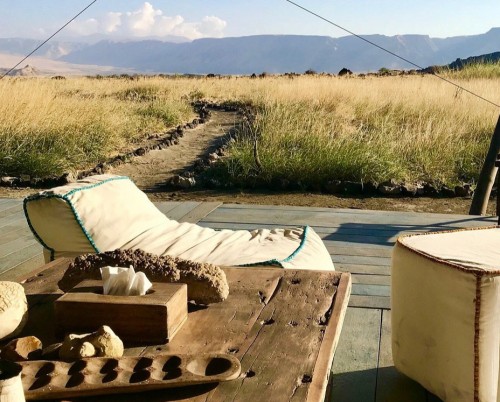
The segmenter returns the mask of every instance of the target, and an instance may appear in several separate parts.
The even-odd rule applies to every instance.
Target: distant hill
[[[8,75],[13,76],[22,76],[24,77],[41,75],[37,68],[34,67],[30,65],[25,65],[25,66],[21,68],[15,69]]]
[[[18,55],[24,55],[28,54],[44,41],[39,40],[20,38],[0,38],[0,53]],[[70,42],[50,41],[43,46],[40,50],[36,52],[36,56],[41,57],[45,57],[51,59],[56,59],[89,45],[83,43],[75,42]]]
[[[130,69],[128,69],[105,66],[85,65],[72,64],[64,62],[36,56],[31,56],[26,63],[30,63],[24,67],[16,69],[8,75],[13,76],[44,76],[67,75],[94,75],[99,74],[104,75],[111,74],[124,73],[133,74],[138,72]],[[18,63],[21,56],[9,54],[0,53],[0,76],[6,73],[10,68]]]
[[[478,56],[474,56],[463,59],[458,58],[447,66],[451,69],[461,69],[466,66],[470,64],[496,63],[500,62],[500,52],[493,52],[495,53],[486,54]]]
[[[322,36],[280,35],[261,35],[244,37],[213,39],[200,39],[189,42],[177,43],[157,40],[123,41],[118,42],[105,40],[94,43],[53,42],[50,46],[41,50],[43,56],[72,63],[130,68],[140,72],[194,74],[236,74],[302,72],[311,69],[320,72],[336,73],[344,67],[356,72],[376,71],[383,67],[390,69],[410,69],[414,67],[352,36],[337,38]],[[500,28],[494,28],[484,34],[446,38],[432,38],[426,35],[402,35],[396,36],[368,35],[364,37],[410,60],[423,67],[431,65],[445,65],[458,58],[463,59],[473,55],[494,53],[500,51]],[[0,39],[0,52],[24,54],[33,48],[34,42],[28,43],[20,39]]]

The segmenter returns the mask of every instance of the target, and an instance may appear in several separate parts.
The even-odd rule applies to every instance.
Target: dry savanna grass
[[[123,80],[69,79],[60,81],[38,78],[28,79],[5,79],[0,82],[0,174],[25,174],[35,176],[57,174],[69,169],[75,169],[93,165],[119,150],[123,149],[140,140],[148,133],[160,131],[191,118],[193,114],[191,107],[168,88],[159,88],[143,83],[133,85]]]
[[[138,141],[150,132],[163,130],[194,117],[190,102],[197,99],[241,102],[253,105],[257,112],[255,120],[231,147],[229,156],[216,171],[226,180],[245,185],[282,179],[313,186],[331,179],[381,182],[390,178],[413,182],[421,180],[451,185],[476,178],[485,155],[498,115],[497,109],[431,76],[413,76],[350,78],[321,76],[279,77],[271,76],[263,79],[237,78],[141,78],[137,80],[76,78],[64,80],[36,79],[9,79],[0,81],[0,173],[38,175],[55,174],[93,164]],[[489,74],[476,72],[463,77],[450,71],[449,76],[469,89],[500,104],[500,83]],[[262,170],[256,169],[253,153],[253,138],[257,138]]]

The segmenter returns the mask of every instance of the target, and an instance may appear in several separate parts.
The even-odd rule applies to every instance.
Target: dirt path
[[[238,121],[238,116],[236,112],[223,112],[214,110],[208,122],[193,129],[186,130],[183,137],[179,139],[179,143],[162,150],[153,150],[143,156],[135,157],[131,163],[124,164],[112,169],[109,173],[128,176],[135,182],[137,186],[147,193],[161,191],[167,181],[173,176],[181,173],[192,166],[196,160],[213,151],[222,145],[221,139]]]

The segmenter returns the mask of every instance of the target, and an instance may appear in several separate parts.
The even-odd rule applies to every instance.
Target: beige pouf
[[[494,227],[432,233],[401,237],[397,242],[393,251],[392,266],[392,349],[395,367],[445,401],[465,401],[500,402],[500,395],[498,391],[500,351],[500,228]]]
[[[28,315],[27,310],[27,301],[23,287],[18,283],[6,281],[0,281],[0,340],[6,338],[14,337],[22,330],[27,320]]]

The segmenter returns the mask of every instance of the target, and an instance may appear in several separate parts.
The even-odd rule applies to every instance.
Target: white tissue
[[[103,293],[106,295],[119,295],[124,296],[141,295],[145,295],[148,290],[152,287],[152,284],[143,272],[135,273],[134,269],[131,265],[129,268],[108,266],[100,269],[103,282]]]

